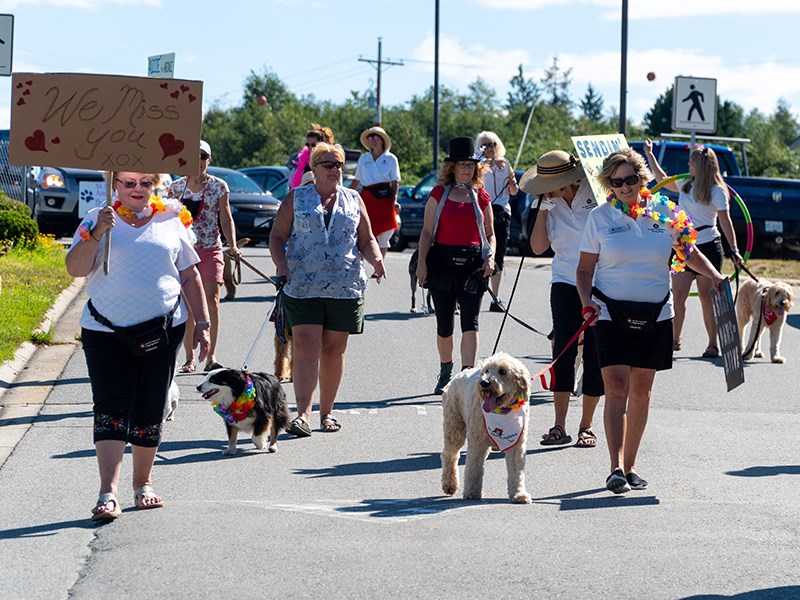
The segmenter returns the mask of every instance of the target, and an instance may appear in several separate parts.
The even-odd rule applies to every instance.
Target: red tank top
[[[460,246],[480,245],[481,241],[474,208],[471,202],[456,202],[448,199],[441,213],[435,236],[435,242],[443,245]],[[482,214],[491,201],[490,196],[483,188],[477,192],[477,200]],[[436,200],[437,204],[441,201],[445,188],[438,184],[429,195]]]

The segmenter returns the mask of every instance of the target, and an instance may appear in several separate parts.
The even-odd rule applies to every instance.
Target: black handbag
[[[169,344],[169,330],[172,326],[173,316],[180,304],[180,294],[175,305],[168,314],[142,323],[126,327],[119,327],[113,324],[96,310],[90,299],[87,304],[91,315],[101,324],[113,330],[118,337],[134,357],[143,357],[166,349]]]
[[[375,198],[382,199],[386,198],[393,197],[393,195],[391,183],[387,182],[380,183],[371,185],[365,187]]]
[[[656,323],[663,307],[671,297],[669,290],[663,300],[657,303],[642,302],[612,299],[593,287],[592,294],[603,301],[608,309],[612,322],[622,330],[634,333],[646,333],[652,330]]]

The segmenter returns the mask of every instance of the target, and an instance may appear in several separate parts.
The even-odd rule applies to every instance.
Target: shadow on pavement
[[[48,414],[42,415],[41,413],[35,416],[4,419],[0,419],[0,427],[10,425],[29,424],[35,421],[39,424],[44,424],[44,423],[76,418],[91,418],[93,414],[92,411],[81,411],[83,412],[59,414]]]
[[[758,466],[750,467],[737,471],[729,471],[725,473],[728,475],[743,477],[764,477],[775,476],[784,474],[795,475],[800,475],[800,465],[779,465],[775,466]]]
[[[0,381],[0,388],[5,389],[25,388],[34,387],[59,385],[59,387],[66,385],[82,384],[86,384],[90,383],[90,379],[88,377],[76,378],[69,378],[49,380],[34,380],[15,383],[11,384],[5,381]]]
[[[800,586],[781,586],[783,587],[768,588],[750,591],[732,595],[704,594],[684,597],[684,600],[721,600],[725,599],[738,600],[758,600],[779,599],[796,598],[800,597]]]
[[[57,522],[38,525],[5,530],[0,530],[0,540],[5,539],[19,539],[52,536],[55,535],[60,531],[68,529],[92,529],[96,528],[96,524],[92,523],[88,517],[85,519]]]
[[[431,514],[438,514],[451,510],[459,509],[471,506],[482,506],[492,504],[509,504],[509,500],[497,498],[474,500],[465,500],[443,496],[414,499],[365,499],[357,506],[336,508],[337,512],[353,514],[358,513],[364,513],[377,518],[392,518],[413,517]]]

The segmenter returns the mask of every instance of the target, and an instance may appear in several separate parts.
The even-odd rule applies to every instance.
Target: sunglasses
[[[210,158],[210,155],[209,155],[205,153],[200,153],[200,159],[202,160],[206,160]]]
[[[623,178],[611,178],[610,181],[611,187],[615,188],[619,188],[625,185],[631,186],[639,183],[640,179],[638,175],[633,175]]]
[[[316,145],[316,143],[306,143],[305,146],[310,149],[313,149]]]
[[[326,169],[341,169],[344,165],[344,163],[340,161],[321,161],[316,163],[316,166],[320,166]]]
[[[378,134],[372,133],[374,134],[370,134],[366,137],[369,139],[381,139],[381,136]]]
[[[130,189],[135,189],[138,185],[145,189],[151,189],[154,185],[154,180],[129,181],[123,181],[117,178],[116,181],[122,184],[125,188]]]
[[[492,148],[496,147],[497,144],[494,142],[489,141],[491,142],[486,142],[482,144],[482,147],[487,148]]]

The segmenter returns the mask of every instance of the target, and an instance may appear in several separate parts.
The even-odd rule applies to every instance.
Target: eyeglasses
[[[474,162],[470,161],[456,161],[455,164],[456,168],[460,168],[464,169],[469,168],[474,168],[475,164]]]
[[[613,188],[619,188],[625,185],[631,186],[637,184],[640,180],[639,175],[634,175],[629,176],[624,178],[611,178],[610,183]]]
[[[341,169],[344,165],[344,163],[340,161],[321,161],[316,163],[316,166],[320,166],[326,169]]]
[[[154,186],[154,180],[129,181],[123,181],[117,178],[116,181],[122,184],[125,188],[130,189],[135,189],[138,185],[145,189],[149,189]]]
[[[306,143],[305,146],[310,149],[313,149],[316,145],[316,143]]]
[[[486,142],[481,145],[483,148],[493,148],[497,146],[496,142],[490,141]]]
[[[379,134],[373,133],[367,136],[368,139],[381,139],[381,137]]]
[[[210,155],[209,155],[205,153],[200,153],[200,160],[206,160],[210,158]]]

